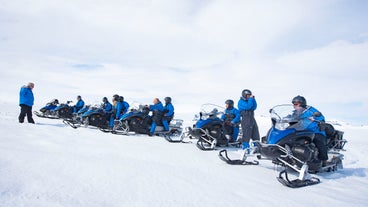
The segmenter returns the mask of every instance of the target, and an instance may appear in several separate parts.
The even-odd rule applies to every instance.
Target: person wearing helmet
[[[251,91],[248,89],[244,89],[246,90],[243,90],[239,101],[238,102],[238,110],[240,111],[242,132],[243,132],[241,140],[243,145],[242,148],[245,149],[249,149],[250,147],[249,143],[250,139],[255,140],[259,140],[260,138],[258,127],[257,123],[254,117],[254,111],[255,111],[257,107],[257,103],[255,98]]]
[[[221,118],[224,121],[223,128],[225,136],[229,141],[230,142],[235,142],[237,139],[239,132],[240,117],[240,113],[234,106],[234,101],[230,99],[229,99],[225,101],[225,107],[224,113]]]
[[[169,124],[172,119],[173,119],[174,115],[174,106],[173,106],[171,97],[165,97],[164,100],[165,101],[164,112],[162,119],[163,127],[164,127],[164,131],[169,131]]]
[[[152,122],[150,130],[148,135],[151,136],[153,136],[157,125],[161,123],[159,122],[162,122],[162,117],[164,109],[164,108],[161,102],[158,98],[154,98],[153,103],[153,105],[148,105],[149,110],[152,111]]]
[[[313,117],[313,119],[321,122],[325,122],[325,119],[321,112],[320,112],[315,108],[311,106],[308,106],[307,103],[306,99],[302,96],[298,95],[292,99],[292,103],[294,107],[295,111],[294,112],[294,116],[296,115],[301,119],[302,119],[306,127],[306,129],[315,133],[315,137],[313,140],[313,142],[316,146],[319,152],[318,154],[318,158],[322,161],[322,165],[326,165],[326,161],[328,160],[326,135],[325,131],[320,129],[319,124],[319,123],[310,121],[310,117]],[[314,116],[314,115],[317,111],[320,115],[318,116]]]
[[[114,124],[114,120],[118,120],[128,111],[129,105],[125,100],[124,102],[124,97],[122,96],[114,95],[113,97],[113,101],[117,102],[113,110],[113,114],[111,115],[110,122],[109,126],[112,128]]]
[[[106,113],[111,113],[112,111],[112,104],[108,101],[107,97],[103,97],[102,101],[103,103],[102,102],[102,107]]]
[[[85,104],[80,95],[78,95],[77,98],[77,102],[73,107],[73,113],[76,113],[85,106],[83,105]]]

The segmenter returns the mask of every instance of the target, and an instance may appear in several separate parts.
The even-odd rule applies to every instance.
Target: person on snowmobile
[[[260,140],[260,137],[257,123],[254,117],[254,111],[255,111],[257,107],[257,103],[255,98],[251,91],[248,89],[244,89],[242,92],[240,99],[238,102],[238,110],[240,111],[241,117],[241,121],[242,133],[243,131],[241,142],[242,140],[242,148],[244,149],[248,149],[250,148],[249,143],[250,139],[255,140]]]
[[[44,113],[47,111],[50,111],[56,108],[59,103],[58,99],[54,99],[52,100],[48,103],[44,107],[39,110]]]
[[[169,124],[172,119],[173,119],[174,115],[174,106],[173,106],[171,97],[165,97],[164,100],[165,101],[164,112],[162,119],[163,127],[164,127],[164,131],[169,131]]]
[[[153,103],[153,105],[148,105],[149,110],[153,112],[152,117],[152,121],[151,128],[148,135],[151,136],[153,136],[154,133],[157,125],[162,121],[162,117],[164,109],[164,108],[161,102],[158,98],[154,98]]]
[[[224,121],[223,128],[225,136],[229,141],[230,142],[235,142],[237,139],[239,133],[240,113],[234,106],[234,101],[230,99],[229,99],[225,101],[225,108],[224,113],[221,118]]]
[[[322,166],[326,165],[326,161],[328,160],[327,147],[326,141],[327,143],[326,135],[325,131],[321,130],[318,122],[311,122],[309,118],[312,117],[316,120],[320,122],[325,122],[325,119],[323,115],[315,108],[311,106],[308,106],[307,103],[306,99],[302,96],[298,95],[291,100],[295,110],[293,115],[298,114],[300,119],[305,120],[305,124],[307,124],[307,128],[305,129],[315,133],[315,137],[313,140],[313,142],[316,146],[319,152],[318,154],[318,158],[322,161]],[[318,116],[313,116],[316,112],[321,114]]]
[[[32,123],[33,124],[35,123],[32,117],[32,107],[34,103],[34,96],[32,91],[34,87],[34,83],[29,82],[28,84],[21,87],[19,95],[19,105],[21,108],[21,110],[18,119],[19,119],[19,123],[23,123],[25,118],[26,115],[28,123]]]
[[[80,95],[78,95],[77,98],[77,102],[73,107],[73,113],[76,113],[85,106],[83,105],[85,104]]]
[[[112,104],[108,101],[107,97],[103,97],[102,101],[103,103],[102,102],[102,107],[106,113],[111,113],[112,111]]]
[[[129,105],[125,100],[124,102],[124,98],[123,96],[119,96],[117,99],[114,94],[114,99],[112,100],[116,101],[116,105],[113,110],[113,114],[111,115],[110,122],[110,127],[113,127],[114,123],[114,120],[118,120],[128,111]]]

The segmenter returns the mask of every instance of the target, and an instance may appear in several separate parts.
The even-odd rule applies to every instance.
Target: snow
[[[346,146],[344,168],[335,172],[314,175],[321,179],[321,184],[297,189],[286,188],[276,180],[277,168],[270,161],[261,160],[259,166],[230,166],[218,159],[218,151],[201,151],[192,143],[170,143],[160,137],[114,135],[89,128],[74,129],[64,124],[61,120],[43,119],[35,116],[36,125],[16,123],[19,110],[16,104],[1,102],[0,107],[4,110],[0,112],[0,185],[0,206],[5,207],[27,206],[31,207],[70,206],[76,207],[111,206],[161,206],[269,206],[273,205],[292,206],[366,206],[368,202],[367,153],[366,149],[368,141],[365,136],[368,131],[368,127],[362,126],[341,125],[335,127],[345,132],[345,138],[349,141]],[[266,132],[270,123],[267,117],[256,116],[262,135]],[[183,123],[188,127],[192,122],[189,118]],[[241,152],[233,151],[233,156]]]

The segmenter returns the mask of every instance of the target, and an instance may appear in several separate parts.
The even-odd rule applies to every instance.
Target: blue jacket
[[[232,124],[235,124],[240,122],[240,114],[239,110],[235,109],[237,108],[234,108],[230,109],[225,109],[224,113],[221,118],[224,121],[226,121],[228,115],[229,116],[233,117],[231,121]]]
[[[238,107],[239,111],[244,111],[242,110],[248,111],[252,111],[256,110],[257,106],[257,103],[254,97],[251,97],[246,100],[242,98],[241,97],[239,101],[238,102]]]
[[[108,113],[111,112],[112,112],[112,104],[111,103],[107,101],[107,102],[103,104],[104,111]]]
[[[34,96],[31,88],[24,86],[22,88],[21,86],[20,92],[19,105],[23,104],[29,106],[33,106],[34,102]]]
[[[164,106],[164,110],[166,110],[166,114],[165,112],[164,116],[169,117],[173,116],[174,114],[174,108],[172,104],[170,103]]]
[[[159,111],[163,111],[164,109],[164,108],[161,102],[159,102],[153,105],[150,105],[150,111],[155,111],[155,110]]]
[[[84,102],[81,98],[76,104],[75,107],[79,109],[83,108],[85,103]]]
[[[307,106],[300,116],[300,117],[302,120],[303,126],[305,126],[307,131],[308,130],[311,131],[315,133],[321,134],[325,136],[326,136],[325,131],[321,131],[319,126],[317,122],[309,120],[310,117],[313,117],[313,113],[315,112],[319,112],[317,109],[311,106]],[[318,117],[314,117],[314,119],[320,121],[325,122],[325,119],[323,115],[322,115]]]
[[[128,111],[129,105],[128,103],[124,101],[125,102],[122,102],[118,101],[116,107],[116,116],[115,114],[116,119],[120,118],[120,115],[124,114]]]

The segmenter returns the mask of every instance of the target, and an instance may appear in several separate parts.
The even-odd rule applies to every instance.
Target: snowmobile
[[[149,113],[149,109],[144,105],[137,103],[133,103],[129,112],[123,115],[119,120],[116,120],[115,119],[113,129],[110,131],[115,134],[129,135],[130,134],[149,134],[150,128],[152,123],[152,119]],[[161,123],[157,125],[155,132],[156,135],[161,136],[168,140],[168,141],[175,142],[177,137],[181,137],[180,136],[183,130],[182,131],[182,126],[183,120],[179,119],[173,119],[169,124],[170,131],[166,132],[163,132],[164,129]],[[106,132],[106,129],[100,129]]]
[[[343,137],[344,132],[335,129],[331,124],[314,120],[317,117],[322,115],[318,112],[314,113],[313,116],[306,119],[302,119],[298,116],[293,115],[294,107],[289,103],[284,105],[277,105],[270,110],[272,125],[266,136],[262,137],[262,141],[255,141],[255,149],[258,155],[258,159],[265,159],[270,160],[277,165],[282,166],[282,170],[277,178],[279,182],[288,187],[295,188],[312,185],[320,183],[319,179],[310,175],[319,172],[328,172],[343,168],[342,161],[344,155],[340,153],[347,142]],[[316,133],[306,130],[309,124],[314,122],[318,122],[320,129],[326,132],[328,152],[328,160],[325,166],[322,165],[322,161],[317,158],[318,150],[313,141]],[[289,179],[288,170],[297,174],[298,178],[293,180]],[[227,159],[227,161],[235,163],[240,161]],[[219,154],[220,158],[223,155]]]
[[[57,115],[56,117],[56,112],[54,110],[57,106],[59,104],[58,99],[54,99],[49,102],[43,107],[39,111],[34,111],[33,113],[37,116],[43,118],[58,119]]]
[[[73,114],[73,118],[71,119],[64,119],[64,123],[69,125],[73,128],[77,128],[83,126],[85,127],[92,126],[100,128],[107,128],[108,126],[108,119],[110,114],[105,112],[102,107],[97,105],[91,106],[87,105],[87,106],[81,109],[76,113]]]
[[[200,149],[206,151],[213,150],[217,147],[230,147],[228,146],[240,147],[241,142],[236,141],[231,143],[230,135],[224,134],[224,121],[220,118],[223,113],[224,109],[223,107],[212,104],[207,103],[202,105],[200,111],[199,115],[196,115],[194,120],[196,123],[191,127],[187,127],[185,131],[182,136],[183,138],[188,137],[191,139],[198,139],[196,146]],[[218,108],[222,110],[220,113],[218,110]]]
[[[57,118],[67,119],[71,119],[73,116],[73,107],[69,104],[73,102],[72,101],[68,101],[65,103],[63,103],[58,106],[54,109],[52,110],[56,115]]]

